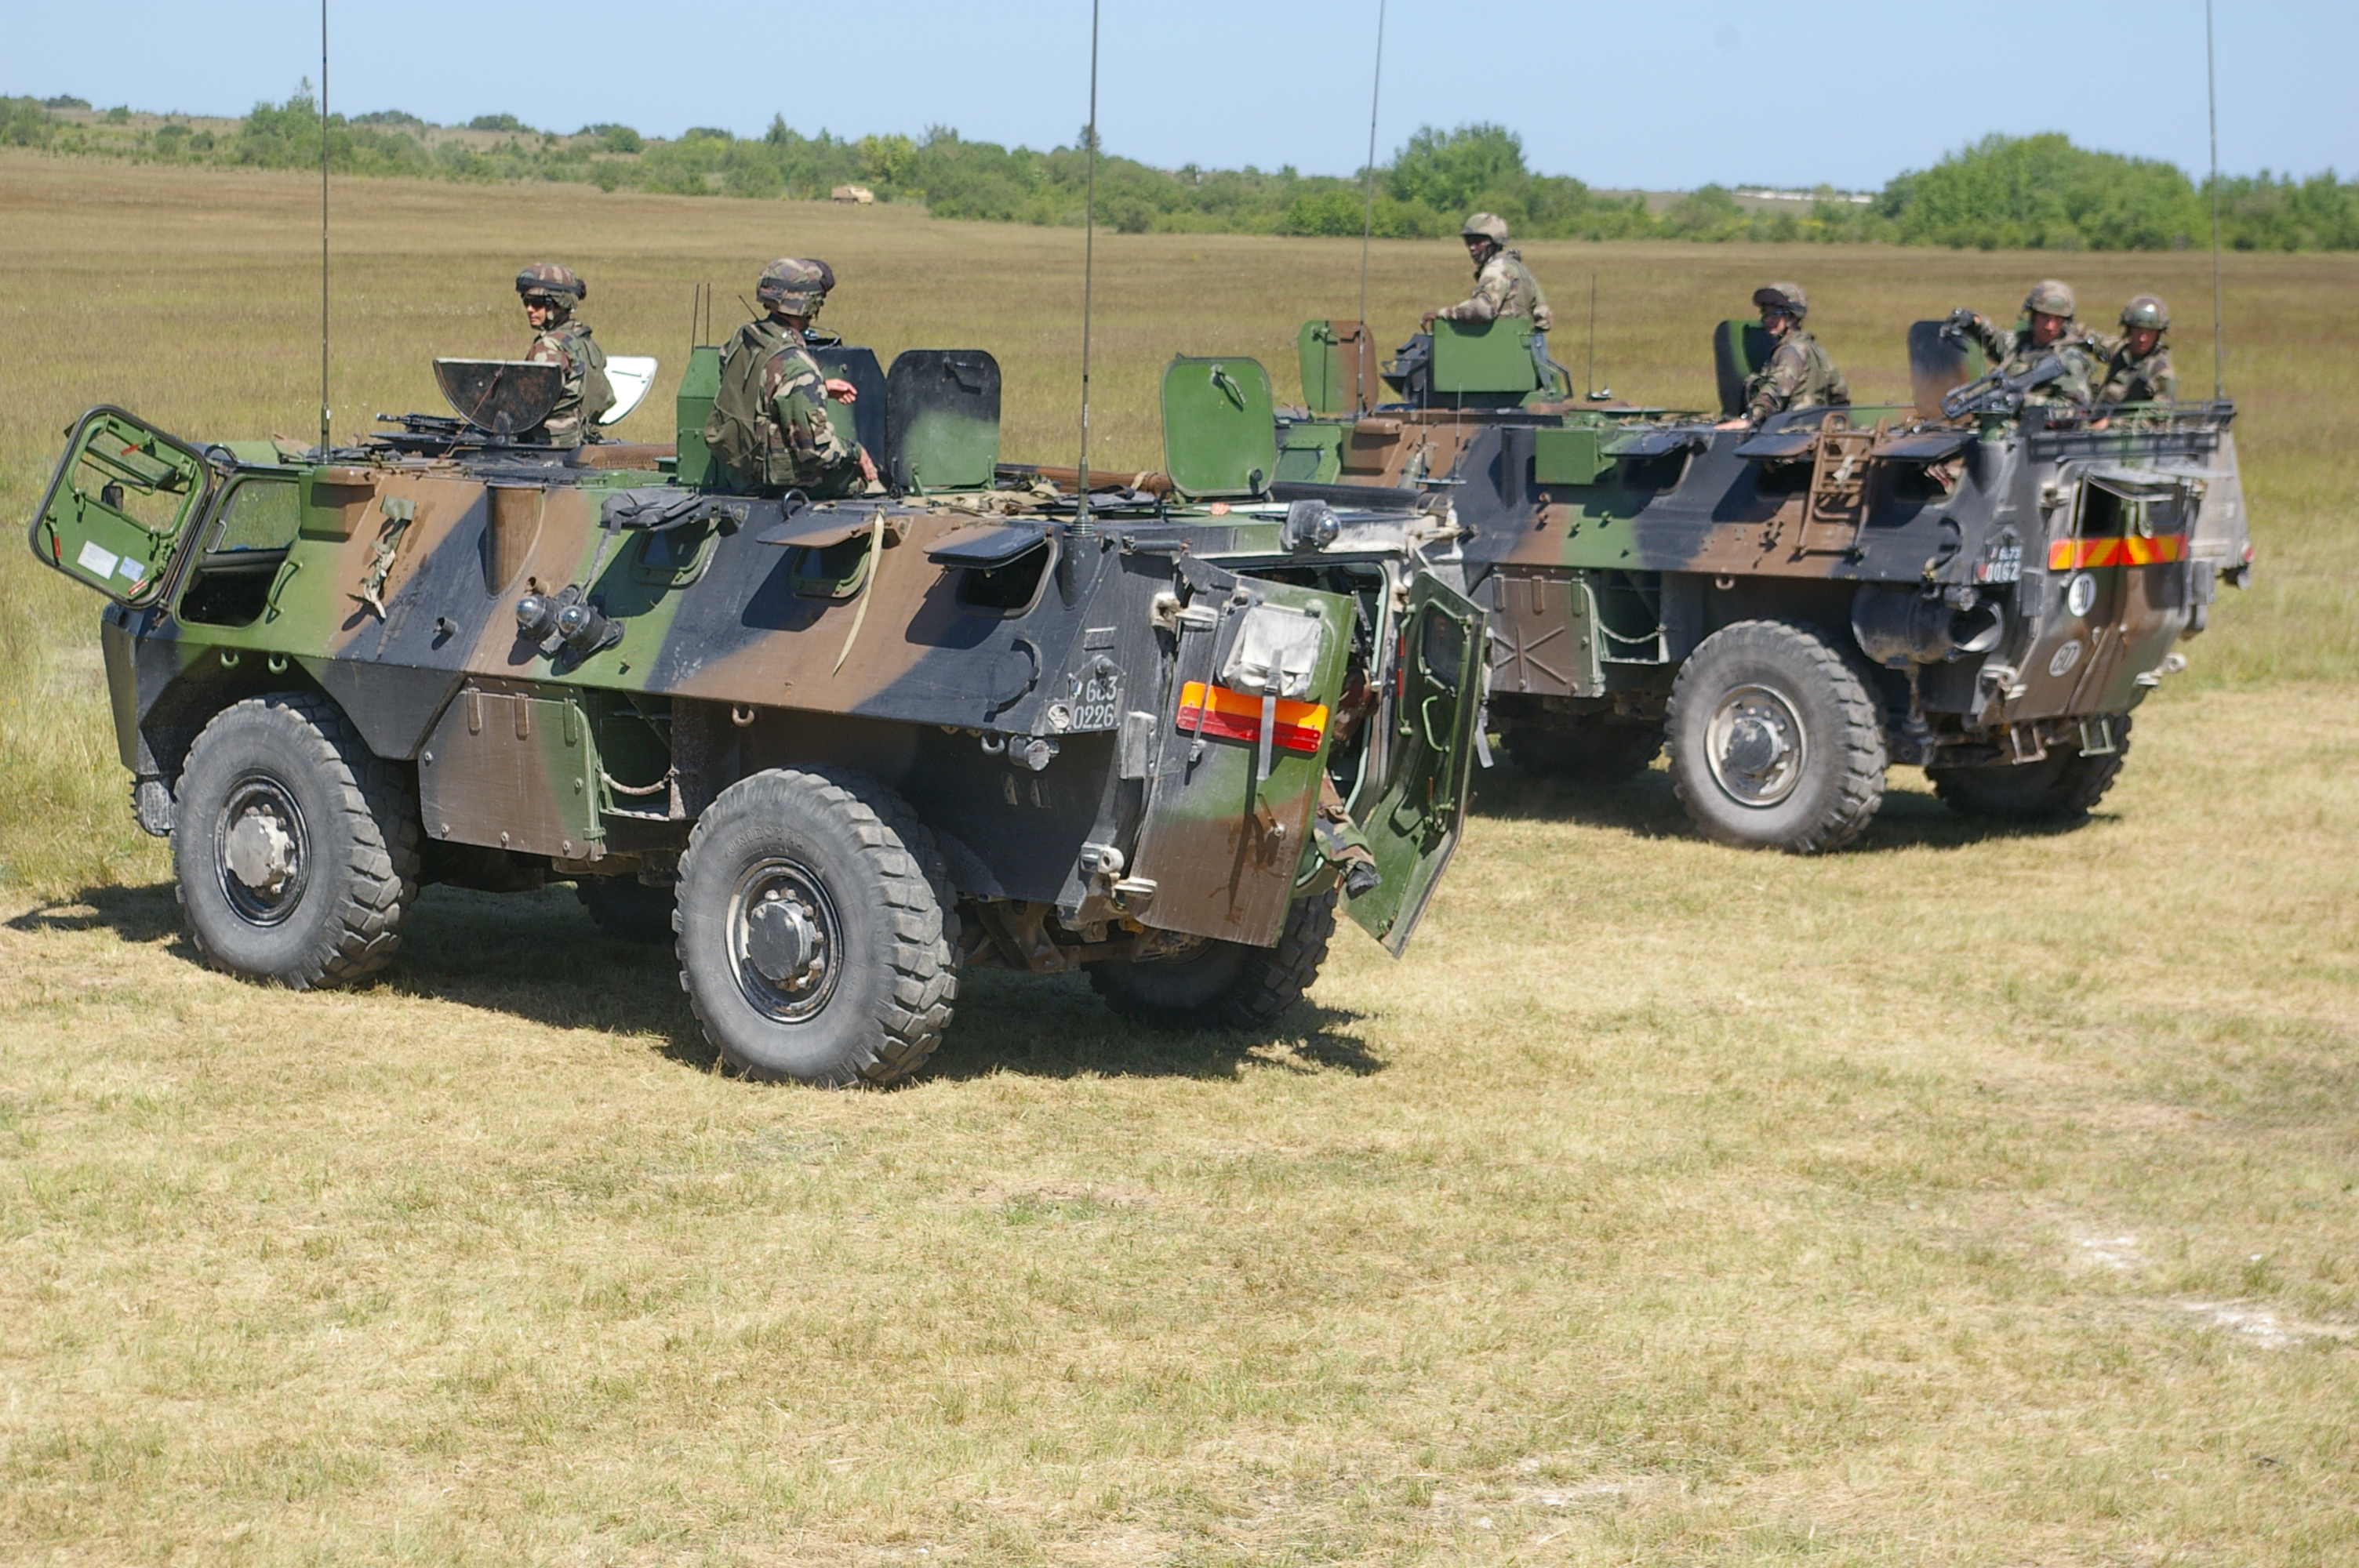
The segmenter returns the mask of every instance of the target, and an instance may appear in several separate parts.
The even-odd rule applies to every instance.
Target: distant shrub
[[[42,106],[52,111],[67,110],[77,111],[89,111],[92,107],[91,102],[81,97],[67,95],[49,98],[42,102]]]
[[[527,133],[533,129],[510,113],[477,115],[468,122],[466,128],[473,131]]]

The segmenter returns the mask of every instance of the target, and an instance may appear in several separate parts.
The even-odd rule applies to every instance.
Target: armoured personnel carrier
[[[829,350],[892,489],[840,502],[727,493],[700,436],[718,381],[718,351],[696,350],[683,382],[677,444],[549,449],[525,439],[556,394],[554,366],[444,361],[437,368],[462,418],[407,416],[379,437],[328,450],[183,440],[114,406],[82,417],[29,530],[38,557],[105,598],[102,638],[118,739],[140,825],[169,838],[189,929],[211,963],[300,988],[357,981],[392,957],[421,883],[519,891],[570,878],[607,928],[675,941],[688,1000],[725,1061],[749,1074],[825,1084],[888,1083],[918,1071],[948,1026],[962,965],[1084,972],[1118,1012],[1201,1025],[1259,1025],[1294,1002],[1323,960],[1338,907],[1398,953],[1459,835],[1487,653],[1484,617],[1434,570],[1455,546],[1447,520],[1413,505],[1276,504],[1262,492],[1275,461],[1267,375],[1250,361],[1177,361],[1165,379],[1172,492],[1075,491],[997,469],[999,370],[987,352],[913,350],[884,371],[866,351]]]
[[[1923,766],[1943,801],[1961,812],[2017,817],[2078,815],[2096,804],[2122,767],[2136,704],[2184,660],[2174,645],[2203,631],[2218,584],[2245,585],[2252,562],[2228,402],[2136,405],[2079,416],[2026,402],[2031,384],[2000,383],[1928,320],[1910,330],[1913,404],[1784,413],[1754,428],[1721,429],[1770,346],[1756,324],[1726,321],[1713,338],[1723,413],[1682,413],[1584,398],[1539,384],[1520,321],[1440,322],[1381,364],[1362,323],[1310,321],[1298,339],[1307,407],[1281,423],[1277,494],[1444,496],[1460,524],[1469,591],[1492,615],[1489,715],[1518,764],[1540,773],[1603,782],[1645,768],[1667,741],[1675,787],[1699,830],[1730,844],[1824,851],[1853,838],[1878,809],[1887,763]]]

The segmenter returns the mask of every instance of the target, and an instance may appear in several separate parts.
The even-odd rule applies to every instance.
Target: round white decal
[[[2082,652],[2082,644],[2077,638],[2067,642],[2058,648],[2052,656],[2048,668],[2050,676],[2060,677],[2076,665]]]
[[[2085,616],[2093,606],[2096,596],[2096,584],[2093,575],[2084,572],[2075,577],[2069,585],[2066,595],[2066,606],[2070,613],[2075,617]]]

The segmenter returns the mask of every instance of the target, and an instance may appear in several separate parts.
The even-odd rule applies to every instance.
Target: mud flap
[[[214,485],[212,470],[199,451],[118,408],[101,405],[82,416],[29,528],[30,547],[48,565],[119,603],[136,606],[151,602],[158,595],[190,523],[201,514]]]
[[[1409,939],[1460,837],[1476,752],[1474,736],[1484,700],[1484,672],[1488,660],[1484,615],[1476,605],[1430,575],[1419,573],[1410,584],[1408,611],[1398,624],[1389,688],[1377,718],[1386,728],[1386,766],[1381,780],[1364,781],[1350,805],[1351,816],[1363,827],[1384,878],[1381,884],[1345,904],[1350,916],[1397,956]]]

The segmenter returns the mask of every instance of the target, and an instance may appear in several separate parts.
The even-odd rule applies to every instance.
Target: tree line
[[[1643,196],[1596,191],[1577,178],[1532,171],[1513,130],[1484,124],[1418,130],[1375,174],[1372,214],[1364,179],[1256,169],[1159,168],[1101,151],[1097,170],[1099,221],[1116,231],[1359,235],[1365,222],[1383,238],[1451,235],[1469,211],[1498,211],[1520,238],[1884,243],[1991,249],[2162,250],[2208,243],[2211,189],[2171,163],[2078,147],[2063,135],[1993,135],[1894,178],[1864,204],[1827,190],[1777,212],[1748,209],[1729,188],[1710,184],[1655,211]],[[592,183],[603,189],[756,199],[816,199],[846,183],[866,186],[879,200],[921,203],[938,217],[1072,225],[1083,221],[1087,134],[1048,152],[968,140],[943,125],[920,135],[803,135],[778,117],[756,138],[701,126],[673,139],[645,137],[629,126],[596,124],[566,135],[535,129],[506,114],[479,116],[465,128],[502,138],[452,140],[414,115],[389,111],[327,122],[329,165],[343,174]],[[323,130],[308,88],[278,104],[264,103],[222,134],[175,122],[135,130],[127,108],[89,119],[59,112],[90,107],[79,99],[0,98],[0,143],[66,154],[265,168],[317,168]],[[2244,251],[2359,250],[2359,185],[2329,170],[2303,178],[2267,172],[2223,178],[2218,195],[2224,243]]]

